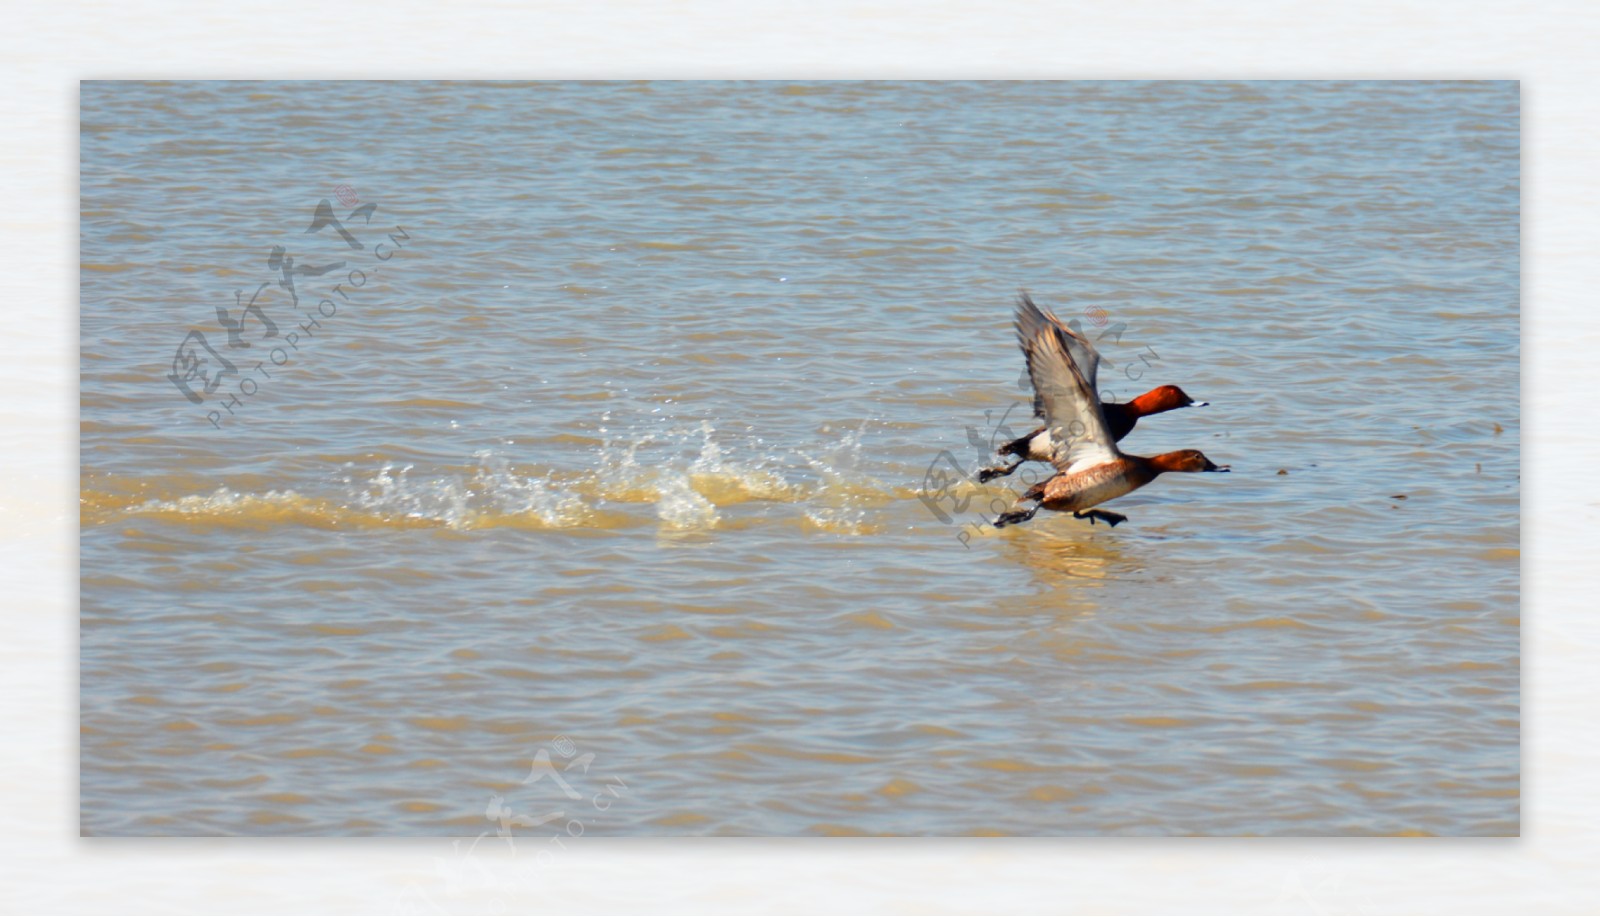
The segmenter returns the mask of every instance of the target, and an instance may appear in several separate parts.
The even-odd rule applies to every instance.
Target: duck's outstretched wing
[[[1054,449],[1051,461],[1061,471],[1070,473],[1115,460],[1121,456],[1108,429],[1097,393],[1071,353],[1078,351],[1093,369],[1098,363],[1098,355],[1089,343],[1048,318],[1024,296],[1019,304],[1017,326],[1035,394],[1035,413],[1045,420]],[[1034,316],[1045,319],[1041,325]],[[1021,337],[1031,331],[1031,337]]]
[[[1052,329],[1060,334],[1063,347],[1088,383],[1091,391],[1098,392],[1097,375],[1101,359],[1096,349],[1084,338],[1073,331],[1050,311],[1041,309],[1035,305],[1025,290],[1019,293],[1015,324],[1020,344],[1026,353],[1029,342],[1045,329]]]

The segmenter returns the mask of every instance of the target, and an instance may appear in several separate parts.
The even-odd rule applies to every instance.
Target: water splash
[[[863,421],[856,430],[846,433],[819,458],[803,452],[799,454],[822,481],[809,501],[803,515],[811,526],[828,532],[857,535],[878,531],[879,527],[868,522],[868,510],[892,500],[892,491],[883,483],[863,471],[862,442],[865,426]],[[824,426],[823,433],[830,433],[830,428]]]
[[[715,507],[710,501],[693,489],[687,476],[667,472],[660,477],[658,485],[659,498],[656,503],[656,510],[659,517],[666,526],[677,529],[712,528],[720,519]]]
[[[727,459],[715,437],[715,431],[709,421],[702,421],[698,428],[702,438],[700,452],[688,468],[688,479],[696,491],[719,506],[758,500],[785,502],[794,502],[804,497],[804,489],[788,482],[779,468],[773,467],[775,460],[771,455],[759,455],[750,450],[754,464]],[[758,438],[756,446],[762,445]]]
[[[474,454],[477,463],[470,476],[457,474],[418,480],[410,476],[415,466],[410,464],[396,470],[392,464],[385,464],[372,478],[356,488],[350,498],[356,508],[379,516],[438,521],[451,528],[470,528],[519,518],[549,527],[562,527],[582,522],[586,508],[580,497],[562,492],[546,477],[517,474],[508,459],[483,449]]]
[[[470,467],[427,470],[416,465],[388,462],[364,475],[355,462],[346,463],[331,496],[309,496],[287,488],[252,494],[221,487],[214,492],[125,504],[127,513],[168,515],[202,524],[304,524],[322,527],[434,526],[455,529],[514,527],[547,529],[583,526],[618,528],[646,523],[637,510],[605,509],[607,504],[650,506],[655,523],[672,530],[716,529],[732,506],[745,518],[798,519],[809,528],[840,534],[864,534],[880,530],[869,521],[869,510],[905,496],[866,472],[862,443],[865,423],[812,453],[796,449],[771,449],[759,436],[734,439],[720,434],[708,420],[605,441],[586,469],[531,468],[515,465],[507,454],[490,448],[475,452]]]

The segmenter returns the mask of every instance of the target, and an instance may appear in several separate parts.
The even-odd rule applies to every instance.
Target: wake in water
[[[906,497],[863,469],[861,441],[865,425],[808,450],[769,450],[761,438],[740,442],[737,460],[729,457],[710,422],[702,423],[605,442],[587,469],[521,468],[499,450],[479,450],[469,468],[428,471],[413,464],[386,463],[373,472],[361,473],[355,463],[346,463],[333,496],[315,498],[288,488],[252,494],[221,488],[211,494],[131,501],[85,497],[86,523],[93,524],[91,504],[126,513],[221,524],[269,527],[283,522],[320,527],[571,528],[622,528],[650,524],[677,531],[709,530],[730,523],[724,516],[738,506],[740,517],[796,521],[810,529],[843,534],[861,534],[877,530],[868,517],[870,509]]]

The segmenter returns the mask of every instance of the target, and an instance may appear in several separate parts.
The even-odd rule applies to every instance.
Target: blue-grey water
[[[81,830],[86,834],[546,835],[583,834],[1516,834],[1519,829],[1519,100],[1517,83],[1039,83],[654,83],[650,84],[84,83],[81,94]],[[1022,287],[1100,343],[1107,399],[1174,382],[1212,406],[1145,419],[1121,447],[1136,454],[1200,447],[1232,475],[1172,475],[1108,506],[1130,518],[1115,530],[1049,512],[1002,532],[983,525],[1028,478],[971,483],[989,442],[1030,422],[1010,313]]]

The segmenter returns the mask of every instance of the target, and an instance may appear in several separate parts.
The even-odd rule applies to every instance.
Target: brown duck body
[[[1022,499],[1038,501],[1044,508],[1061,512],[1074,512],[1088,509],[1129,493],[1149,483],[1162,472],[1153,465],[1153,459],[1126,455],[1116,460],[1074,473],[1059,473],[1032,487]]]
[[[1092,508],[1143,487],[1160,475],[1169,472],[1209,472],[1228,471],[1227,466],[1218,466],[1197,450],[1180,450],[1147,457],[1119,454],[1116,458],[1075,472],[1061,472],[1028,490],[1021,502],[1033,501],[1037,504],[1033,509],[1005,514],[995,522],[997,527],[1029,519],[1039,508],[1103,518],[1112,526],[1126,519],[1118,514],[1106,513]]]

